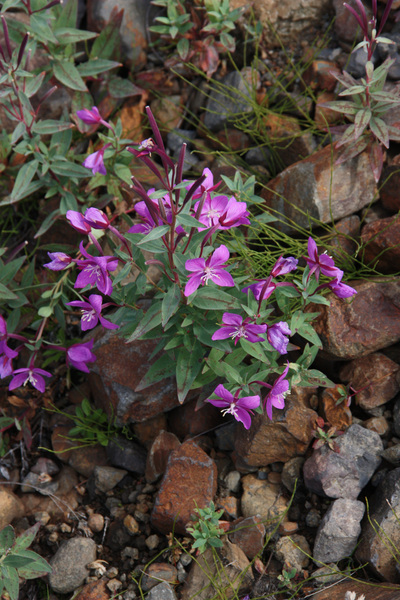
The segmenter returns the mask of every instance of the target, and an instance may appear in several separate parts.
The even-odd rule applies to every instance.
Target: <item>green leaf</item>
[[[127,340],[127,343],[131,342],[139,338],[161,324],[162,319],[161,310],[157,304],[150,307],[135,330]]]
[[[98,36],[98,34],[94,32],[84,31],[77,29],[73,27],[58,27],[55,31],[57,38],[58,43],[61,45],[73,44],[82,41],[86,40],[91,39]]]
[[[41,306],[38,311],[38,315],[44,318],[48,318],[49,317],[53,314],[53,310],[52,306]]]
[[[160,238],[164,235],[170,230],[170,226],[166,225],[162,226],[160,226],[156,227],[147,234],[144,239],[137,243],[137,246],[141,246],[148,242],[156,240]]]
[[[64,130],[73,128],[75,126],[71,123],[67,122],[60,122],[62,121],[47,119],[49,120],[44,120],[36,122],[32,129],[33,132],[42,135],[47,135],[59,132]]]
[[[196,377],[199,373],[202,367],[202,359],[204,355],[203,349],[199,343],[195,341],[191,350],[189,352],[185,347],[180,351],[177,358],[176,373],[178,399],[181,404],[184,401],[189,390]]]
[[[175,284],[170,287],[168,291],[164,296],[161,307],[162,317],[162,326],[164,327],[172,316],[174,315],[179,307],[181,300],[181,291],[178,285]]]
[[[19,592],[19,577],[16,569],[11,567],[7,567],[8,575],[7,577],[4,577],[3,581],[5,588],[9,595],[11,600],[18,600]]]
[[[82,63],[77,66],[78,71],[82,77],[94,77],[100,74],[121,66],[121,63],[114,61],[103,59],[93,59],[87,62]]]
[[[19,569],[19,573],[22,578],[27,579],[33,579],[38,577],[43,574],[49,573],[52,571],[52,567],[48,564],[46,560],[36,553],[30,550],[22,550],[17,553],[21,556],[28,557],[32,560],[32,564],[28,567]]]
[[[153,363],[149,369],[146,374],[139,383],[135,389],[135,392],[139,392],[148,387],[166,378],[174,375],[176,367],[175,362],[173,361],[168,353],[165,353]]]
[[[33,34],[36,39],[45,44],[51,43],[57,45],[58,43],[57,37],[54,36],[52,29],[49,25],[47,19],[46,15],[38,13],[30,15],[30,21],[29,25],[30,33]]]
[[[26,530],[16,538],[14,546],[14,550],[18,553],[22,550],[27,549],[32,543],[37,533],[40,528],[40,524],[39,522]]]
[[[13,544],[15,540],[15,533],[13,528],[11,525],[7,525],[0,533],[0,554],[4,554]]]
[[[371,119],[372,113],[369,108],[367,108],[358,111],[355,116],[354,121],[355,129],[354,131],[355,139],[358,139],[362,134],[365,129],[368,125]]]
[[[39,229],[34,236],[34,239],[36,239],[45,233],[54,223],[60,215],[60,210],[57,208],[48,215],[44,220],[39,228]]]
[[[35,77],[31,78],[30,80],[26,81],[25,88],[25,93],[28,98],[31,98],[40,88],[43,82],[46,72],[43,70],[40,74]]]
[[[66,60],[62,61],[58,60],[54,62],[53,71],[55,78],[69,88],[79,91],[88,91],[86,85],[83,80],[76,67],[70,62]]]
[[[11,567],[18,569],[26,566],[32,563],[31,559],[26,557],[20,556],[17,554],[9,554],[9,555],[5,557],[2,564]]]
[[[204,224],[189,215],[183,214],[179,214],[176,219],[177,223],[188,227],[205,228]]]
[[[56,29],[64,27],[75,27],[77,22],[78,10],[78,0],[67,0],[69,1],[62,4],[62,10],[60,14],[55,23],[54,28]]]
[[[103,28],[98,37],[94,41],[89,55],[90,59],[95,59],[99,58],[104,59],[118,59],[120,56],[120,29],[123,17],[123,10],[119,10],[111,13],[106,24]]]
[[[18,299],[18,296],[4,285],[0,282],[0,302],[5,301]]]
[[[80,165],[67,160],[65,161],[57,160],[51,163],[51,168],[56,174],[68,177],[75,177],[82,178],[90,176],[90,170]]]
[[[14,187],[11,193],[11,202],[15,202],[21,199],[26,195],[29,185],[36,173],[39,162],[36,159],[24,164],[19,171],[14,184]]]
[[[206,310],[220,310],[227,311],[236,308],[240,308],[240,302],[235,298],[220,289],[206,286],[197,290],[195,297],[189,302],[198,308]]]
[[[389,148],[389,134],[387,126],[385,122],[381,119],[377,117],[373,117],[370,121],[369,125],[372,132],[386,148]]]
[[[111,96],[115,98],[119,98],[130,97],[138,95],[141,95],[145,92],[140,88],[127,79],[120,77],[115,76],[109,81],[108,86],[108,90]]]
[[[249,342],[243,338],[240,338],[240,343],[244,351],[249,355],[266,364],[270,364],[270,360],[267,357],[259,343],[253,343]]]

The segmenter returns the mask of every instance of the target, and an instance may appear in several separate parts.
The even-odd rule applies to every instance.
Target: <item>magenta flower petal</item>
[[[185,268],[189,271],[194,273],[204,269],[206,265],[206,262],[204,258],[199,258],[195,259],[188,259],[185,264]]]
[[[56,252],[52,253],[48,252],[48,255],[52,261],[43,265],[45,267],[51,270],[56,270],[54,271],[62,270],[68,267],[72,263],[72,258],[66,254],[62,252]]]
[[[280,275],[286,274],[296,269],[297,268],[298,260],[293,257],[284,258],[281,256],[277,261],[274,266],[271,272],[271,277],[276,277]]]
[[[97,107],[93,106],[91,110],[90,110],[86,108],[77,111],[76,114],[84,123],[89,124],[94,124],[99,123],[103,119],[102,118]]]
[[[82,164],[85,168],[91,169],[93,174],[99,173],[105,176],[107,172],[104,163],[104,147],[102,149],[91,154],[89,154]]]
[[[224,313],[223,312],[222,321],[225,325],[231,325],[238,326],[242,325],[243,321],[243,319],[240,315],[233,313],[226,313],[228,312]]]
[[[84,216],[84,220],[94,229],[107,229],[110,224],[110,222],[106,214],[102,211],[96,208],[92,207],[87,209]]]
[[[285,402],[285,397],[289,390],[289,382],[285,378],[287,374],[289,367],[289,363],[287,363],[287,366],[283,372],[278,378],[273,385],[264,401],[264,407],[266,408],[266,412],[270,420],[272,420],[272,407],[274,406],[280,409],[284,408]]]
[[[214,272],[211,272],[210,277],[211,280],[216,284],[222,286],[230,287],[234,287],[235,284],[231,274],[221,269],[214,269]]]
[[[279,322],[267,327],[267,339],[271,346],[281,354],[287,353],[287,347],[289,340],[287,336],[292,335],[292,333],[288,326],[286,322]]]
[[[86,363],[95,361],[96,357],[91,351],[93,346],[94,340],[89,340],[91,341],[85,343],[72,345],[71,347],[67,349],[67,365],[71,366],[81,371],[89,373],[90,371]]]
[[[86,234],[90,232],[91,228],[89,224],[85,221],[83,215],[76,211],[70,210],[66,212],[66,217],[69,221],[72,227],[81,233]]]
[[[330,282],[328,286],[335,295],[339,298],[346,298],[354,296],[357,292],[355,289],[339,281],[335,280],[331,282]]]
[[[195,292],[202,283],[202,275],[200,274],[194,274],[191,276],[189,276],[189,279],[185,287],[184,296],[188,297]]]
[[[219,396],[224,400],[229,403],[233,401],[234,398],[231,392],[230,392],[221,384],[220,383],[214,391],[215,394]]]
[[[230,256],[228,248],[224,245],[220,245],[207,260],[208,262],[209,260],[208,266],[213,267],[219,266],[227,262]]]

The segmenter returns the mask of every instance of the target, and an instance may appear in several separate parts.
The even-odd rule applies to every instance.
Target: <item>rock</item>
[[[308,556],[311,554],[311,549],[305,537],[295,533],[294,535],[281,537],[276,544],[275,551],[276,556],[283,564],[283,569],[289,571],[295,567],[296,572],[300,572],[309,565],[309,560]]]
[[[305,520],[307,527],[316,528],[320,525],[321,519],[321,517],[317,509],[313,508],[306,514],[306,518]]]
[[[360,523],[363,517],[366,508],[362,502],[355,500],[340,498],[334,501],[323,518],[317,532],[313,553],[313,559],[316,564],[323,563],[336,562],[349,556],[353,551],[357,543],[358,538],[361,532],[361,527]]]
[[[230,471],[226,476],[224,479],[224,482],[228,490],[235,493],[239,493],[240,489],[240,485],[241,475],[238,471]]]
[[[140,528],[139,524],[136,520],[132,515],[128,515],[124,517],[123,523],[127,530],[130,535],[136,535],[140,533]]]
[[[258,414],[253,417],[251,426],[249,430],[241,427],[236,430],[235,451],[248,466],[264,466],[276,462],[285,462],[294,457],[305,453],[312,439],[313,426],[318,415],[315,411],[309,408],[294,388],[286,398],[284,411],[273,409],[273,421],[269,420],[266,414]]]
[[[15,519],[22,517],[24,514],[24,506],[20,499],[11,491],[0,487],[0,531],[5,527],[10,524]]]
[[[361,233],[361,240],[365,246],[364,255],[364,260],[366,264],[372,263],[378,271],[388,274],[399,272],[400,258],[400,219],[398,215],[395,216],[375,221],[364,226]]]
[[[352,423],[352,412],[346,404],[346,396],[344,399],[340,391],[345,392],[344,386],[337,385],[333,388],[327,388],[323,390],[321,401],[324,420],[339,431],[345,431]]]
[[[147,482],[152,483],[156,481],[160,476],[164,474],[169,456],[172,451],[180,447],[180,441],[173,433],[162,430],[154,441],[147,456],[145,476]]]
[[[316,584],[319,585],[325,584],[327,585],[338,582],[343,579],[343,571],[334,563],[330,563],[323,567],[318,568],[313,573],[313,578]],[[337,586],[329,586],[332,590]],[[343,600],[342,596],[339,600]]]
[[[396,468],[384,477],[377,489],[369,500],[369,518],[363,524],[362,534],[356,552],[356,559],[363,563],[367,562],[375,574],[386,581],[393,582],[398,581],[399,577],[397,566],[398,562],[397,556],[393,549],[400,547],[400,531],[398,519],[400,512],[400,468]]]
[[[302,480],[302,470],[305,460],[303,457],[295,457],[285,462],[281,475],[281,479],[284,486],[292,493],[298,485],[300,480]]]
[[[110,600],[110,595],[107,590],[107,579],[101,579],[99,580],[90,582],[84,586],[77,596],[74,596],[74,600]]]
[[[130,344],[123,343],[119,335],[108,331],[104,332],[96,328],[90,337],[94,337],[93,351],[98,359],[91,367],[91,371],[88,378],[96,407],[102,408],[110,417],[116,417],[116,425],[122,427],[129,423],[145,421],[161,412],[167,411],[179,405],[176,389],[176,384],[174,378],[169,378],[148,387],[143,391],[135,391],[150,367],[151,363],[149,357],[157,345],[158,340],[137,340]]]
[[[96,31],[100,32],[116,17],[114,7],[118,11],[123,10],[123,16],[119,31],[120,31],[123,54],[128,61],[130,66],[143,67],[146,62],[146,57],[144,51],[147,46],[147,22],[148,0],[88,0],[87,5],[87,13],[88,29],[91,31]]]
[[[110,463],[116,467],[122,468],[135,473],[144,474],[147,454],[145,449],[133,440],[128,440],[122,437],[118,437],[110,442],[107,448],[107,453]]]
[[[340,377],[342,381],[350,384],[355,391],[361,390],[355,396],[357,404],[362,408],[366,410],[380,406],[390,401],[400,390],[400,366],[382,353],[373,353],[366,356],[355,359],[340,370]]]
[[[245,518],[240,518],[231,523],[228,536],[230,541],[235,544],[244,552],[247,557],[251,560],[258,554],[262,552],[264,547],[266,532],[265,527],[260,518],[256,516]]]
[[[346,592],[350,591],[354,593],[354,600],[362,600],[362,596],[363,594],[366,600],[398,600],[400,593],[400,586],[390,586],[385,582],[381,587],[376,582],[372,587],[370,582],[355,581],[352,577],[344,581],[328,587],[324,590],[317,592],[312,596],[313,600],[351,600],[346,597]],[[337,579],[342,579],[343,575],[340,573]]]
[[[335,439],[338,449],[336,453],[326,445],[314,451],[312,455],[304,464],[304,481],[307,488],[318,495],[334,498],[347,498],[355,500],[371,478],[381,461],[380,455],[383,449],[383,445],[379,435],[356,424],[350,427],[344,434]]]
[[[393,425],[395,433],[399,438],[400,436],[400,395],[396,400],[393,409]]]
[[[262,118],[262,126],[269,141],[273,148],[273,153],[281,168],[289,166],[304,158],[306,158],[316,150],[316,143],[311,133],[305,133],[302,131],[298,120],[292,117],[271,112]]]
[[[365,68],[368,58],[368,56],[363,47],[361,47],[351,52],[348,63],[346,65],[346,71],[352,76],[357,79],[358,79],[364,76],[365,78]],[[371,61],[375,64],[377,62],[374,56]]]
[[[31,472],[37,474],[48,474],[52,476],[57,474],[60,470],[56,463],[52,460],[48,458],[40,457],[31,469]]]
[[[26,516],[33,515],[39,511],[43,511],[48,512],[51,517],[62,517],[70,511],[76,509],[79,503],[76,488],[79,482],[77,474],[75,470],[68,466],[64,466],[57,476],[58,489],[56,499],[51,496],[44,497],[35,493],[28,493],[23,496],[22,499]]]
[[[323,344],[323,349],[327,357],[350,360],[390,346],[400,340],[400,278],[393,278],[389,280],[356,282],[350,282],[351,286],[357,290],[357,294],[350,303],[344,301],[331,294],[327,296],[331,303],[329,307],[320,305],[310,305],[307,310],[319,313],[312,325],[320,337]]]
[[[310,65],[303,74],[303,81],[314,90],[318,89],[327,92],[334,92],[338,81],[334,75],[339,75],[342,73],[335,62],[318,58],[312,60]]]
[[[134,433],[137,438],[137,441],[147,449],[149,449],[161,431],[168,429],[167,419],[166,414],[162,413],[148,420],[139,423],[135,423],[133,427]]]
[[[168,462],[166,471],[156,498],[151,516],[152,525],[160,531],[167,534],[174,530],[178,533],[185,534],[187,524],[196,507],[202,508],[210,503],[214,498],[217,488],[217,467],[212,459],[192,441],[186,441],[178,449],[171,452]]]
[[[72,449],[68,461],[69,466],[85,477],[89,478],[93,472],[95,467],[101,465],[106,465],[107,463],[106,449],[99,444],[91,446],[86,446],[79,448]]]
[[[381,416],[382,417],[373,417],[363,422],[363,425],[365,428],[375,432],[382,437],[385,437],[389,433],[390,429],[390,425],[385,417]]]
[[[320,27],[321,21],[329,9],[330,4],[325,0],[303,0],[299,3],[295,4],[289,0],[258,0],[254,5],[254,9],[256,20],[261,22],[264,29],[267,33],[266,38],[266,47],[272,48],[275,47],[295,45],[303,40],[307,36],[314,40],[315,33],[315,29]],[[231,10],[238,7],[249,4],[246,0],[231,0],[230,5]]]
[[[176,568],[172,565],[168,563],[152,563],[146,570],[143,577],[141,587],[146,592],[158,585],[160,581],[164,581],[173,585],[178,582],[177,577],[178,573]]]
[[[160,541],[160,537],[155,534],[152,535],[145,539],[145,541],[147,548],[151,551],[155,550],[158,546]]]
[[[205,403],[201,410],[196,410],[197,400],[188,400],[183,404],[169,413],[168,418],[169,430],[176,435],[179,439],[183,439],[187,437],[192,437],[203,433],[215,427],[223,422],[223,418],[220,411],[216,411],[212,405]]]
[[[181,596],[181,600],[189,600],[194,597],[198,600],[208,600],[217,595],[229,599],[233,597],[243,596],[249,589],[254,579],[249,561],[241,549],[237,546],[228,542],[225,537],[223,541],[223,547],[216,550],[218,558],[214,558],[212,550],[208,549],[191,564],[190,571],[182,589]],[[217,587],[213,587],[213,581],[217,583]]]
[[[84,582],[86,577],[90,574],[86,566],[96,559],[96,543],[91,539],[80,537],[75,537],[63,542],[50,562],[52,570],[49,576],[49,582],[50,586],[54,592],[65,594],[72,592]]]
[[[396,466],[400,464],[400,444],[396,444],[392,446],[389,446],[391,447],[385,449],[381,454],[382,458],[387,461]]]
[[[330,242],[331,246],[338,249],[332,252],[333,257],[338,256],[343,256],[343,252],[350,256],[354,255],[357,248],[357,240],[359,239],[360,225],[360,218],[356,215],[351,215],[339,221],[335,225],[335,230],[336,234]]]
[[[220,509],[222,508],[224,510],[225,518],[232,519],[237,519],[239,514],[239,499],[233,496],[222,497],[218,498],[217,503],[217,508]]]
[[[261,195],[264,199],[267,207],[280,214],[279,229],[286,233],[290,233],[294,230],[289,221],[295,222],[300,226],[307,229],[319,221],[330,223],[332,219],[336,221],[357,211],[376,200],[376,186],[367,153],[363,153],[352,159],[340,164],[335,164],[338,157],[337,151],[329,145],[306,158],[289,166],[276,177],[268,183],[268,187],[262,191]]]
[[[325,103],[334,101],[337,99],[336,95],[332,92],[320,92],[317,96],[315,106],[315,111],[314,118],[315,124],[319,130],[325,131],[328,125],[332,125],[338,121],[340,117],[340,113],[331,109],[325,105]]]
[[[158,585],[151,589],[147,596],[147,600],[178,600],[173,587],[167,582],[163,582],[158,584]]]
[[[400,184],[400,169],[397,163],[399,159],[399,155],[396,156],[396,164],[386,167],[384,170],[379,183],[380,195],[380,199],[384,207],[388,210],[395,212],[400,211],[400,196],[398,192]]]
[[[335,31],[340,41],[352,45],[357,41],[361,41],[363,36],[361,30],[355,18],[343,4],[342,0],[333,0],[333,5],[336,17],[335,20]],[[357,11],[357,5],[355,0],[349,0],[348,4]],[[367,6],[365,9],[368,15],[370,15]]]
[[[104,526],[104,516],[98,513],[94,513],[89,516],[88,521],[88,525],[90,529],[94,532],[99,532],[103,530]]]
[[[234,420],[232,421],[227,421],[215,431],[215,442],[216,446],[220,451],[227,452],[231,452],[234,450],[235,438],[235,433],[238,423]]]
[[[194,140],[197,134],[194,130],[176,128],[170,131],[167,135],[167,143],[169,148],[174,155],[180,152],[183,143],[187,143],[187,148],[190,149],[192,145],[192,140]]]
[[[206,106],[206,110],[204,118],[204,127],[212,131],[217,131],[223,128],[235,115],[253,112],[253,107],[250,90],[253,86],[254,71],[249,67],[245,67],[240,71],[233,71],[225,76],[220,83],[215,82],[210,91]]]
[[[243,493],[241,501],[243,517],[249,517],[258,516],[264,522],[269,521],[273,521],[273,526],[275,526],[277,520],[281,518],[287,518],[283,516],[287,509],[287,500],[280,494],[280,485],[272,484],[265,480],[259,480],[254,474],[249,474],[242,478]]]
[[[31,471],[27,475],[22,481],[21,490],[23,493],[27,493],[31,492],[36,491],[44,495],[55,494],[58,489],[58,482],[46,474],[44,478],[42,474],[40,475]]]
[[[150,107],[158,126],[159,126],[161,132],[168,132],[177,128],[182,120],[184,109],[181,96],[179,95],[170,95],[167,97],[158,97],[151,102]]]
[[[111,490],[124,478],[127,473],[127,471],[119,469],[113,467],[103,466],[96,466],[93,473],[94,483],[97,490],[104,493]]]

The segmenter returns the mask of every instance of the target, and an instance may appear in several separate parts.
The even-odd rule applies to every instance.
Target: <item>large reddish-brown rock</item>
[[[262,552],[265,543],[266,529],[259,516],[252,516],[247,518],[242,517],[236,520],[231,524],[229,532],[229,540],[240,547],[241,549],[249,559],[253,559],[258,554]]]
[[[384,273],[398,273],[400,270],[400,215],[374,221],[364,226],[361,233],[361,240],[365,246],[364,255],[364,260],[366,264],[370,263],[375,265],[378,270]]]
[[[376,198],[376,186],[367,153],[363,153],[352,159],[340,164],[335,164],[339,154],[329,145],[305,159],[290,165],[275,178],[268,183],[268,187],[261,194],[265,201],[267,207],[280,214],[279,228],[288,233],[293,231],[292,221],[298,226],[308,228],[319,221],[329,223],[332,219],[336,221],[357,211],[373,202]]]
[[[160,476],[164,474],[169,456],[171,452],[179,448],[180,442],[178,438],[173,433],[162,430],[154,441],[149,451],[147,456],[145,476],[147,482],[151,483],[156,481]]]
[[[363,593],[366,600],[398,600],[400,597],[400,586],[386,583],[382,584],[366,582],[356,581],[353,579],[348,579],[348,580],[340,582],[334,585],[327,586],[327,588],[312,595],[313,600],[344,600],[346,592],[350,591],[355,593],[358,600],[362,597]]]
[[[363,356],[391,345],[400,340],[400,278],[393,278],[389,280],[366,281],[354,283],[350,281],[350,285],[356,289],[358,293],[350,302],[338,298],[332,294],[327,297],[331,302],[330,306],[311,305],[306,309],[319,313],[313,323],[314,328],[320,337],[323,344],[323,349],[329,357],[348,360]]]
[[[367,410],[384,404],[392,399],[400,390],[400,366],[382,353],[372,353],[370,355],[356,359],[341,369],[340,374],[341,380],[351,385],[354,390],[360,390],[355,396],[357,404]]]
[[[347,397],[343,398],[343,393],[345,393],[344,386],[337,385],[333,388],[328,388],[323,391],[321,401],[323,416],[326,422],[340,431],[346,430],[352,423],[352,413],[346,403]]]
[[[388,210],[396,212],[400,209],[400,196],[399,192],[400,182],[400,167],[398,163],[400,162],[400,157],[396,156],[396,163],[389,166],[384,170],[380,182],[380,199],[384,207]]]
[[[217,486],[217,468],[214,462],[201,448],[191,441],[186,441],[181,447],[170,454],[165,474],[155,501],[151,517],[152,525],[161,532],[167,534],[174,530],[178,533],[185,534],[191,515],[195,515],[195,506],[202,508],[210,503],[216,494]]]
[[[286,397],[284,411],[273,408],[273,420],[271,421],[266,414],[258,414],[253,416],[251,428],[247,430],[243,427],[237,427],[236,432],[235,449],[238,456],[249,466],[264,466],[276,462],[285,462],[291,458],[305,453],[311,441],[314,423],[319,415],[307,405],[307,395],[312,396],[313,390],[296,388]]]
[[[93,398],[96,405],[104,410],[111,417],[116,417],[116,425],[122,426],[128,423],[142,422],[179,405],[176,389],[176,384],[174,378],[167,378],[138,392],[134,391],[147,372],[152,362],[149,358],[157,344],[158,340],[138,340],[128,344],[117,334],[96,329],[93,335],[94,339],[93,351],[98,360],[91,364],[91,372],[88,376]]]

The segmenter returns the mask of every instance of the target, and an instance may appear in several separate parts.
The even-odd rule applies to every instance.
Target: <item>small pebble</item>
[[[66,523],[61,523],[60,527],[60,531],[63,533],[70,533],[72,530],[71,526]]]
[[[189,566],[191,563],[193,559],[192,556],[186,553],[183,553],[180,558],[180,563],[185,567]]]
[[[117,577],[118,573],[118,568],[114,566],[112,567],[110,567],[106,572],[106,576],[110,579]]]
[[[305,521],[307,526],[307,527],[316,528],[320,525],[321,519],[319,512],[314,508],[313,508],[307,513]]]
[[[98,513],[94,513],[89,516],[88,521],[88,525],[93,532],[99,532],[103,530],[104,526],[104,516]]]
[[[57,543],[59,536],[57,532],[55,531],[49,535],[48,540],[47,540],[49,544],[53,544]]]
[[[225,483],[228,490],[232,492],[237,493],[240,491],[240,486],[241,474],[237,471],[232,471],[227,474],[227,475],[224,480]]]
[[[40,524],[44,526],[48,524],[51,518],[51,517],[48,512],[44,511],[40,511],[36,513],[35,513],[34,517],[36,522],[40,522]]]
[[[154,534],[150,536],[145,540],[146,546],[147,546],[149,550],[155,550],[158,546],[160,541],[159,537],[155,534]]]
[[[106,586],[112,594],[114,594],[118,592],[122,586],[123,585],[122,582],[116,579],[111,579],[113,580],[108,581],[106,585]]]
[[[298,531],[299,527],[298,528],[298,523],[294,522],[291,522],[287,521],[289,522],[284,522],[280,524],[279,528],[279,532],[283,535],[289,535],[294,533]]]
[[[269,482],[275,484],[279,484],[281,483],[282,477],[281,473],[272,471],[272,472],[269,473],[267,478]]]
[[[135,535],[139,533],[140,532],[140,528],[138,523],[135,518],[131,515],[128,515],[124,518],[123,523],[124,525],[130,535]]]
[[[136,548],[128,546],[123,549],[121,553],[121,557],[122,559],[129,558],[136,560],[139,558],[139,550]]]

